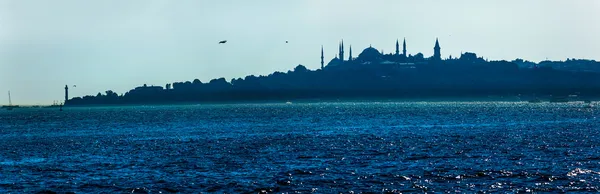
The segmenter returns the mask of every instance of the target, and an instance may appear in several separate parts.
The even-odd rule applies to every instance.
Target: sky
[[[370,45],[387,53],[394,52],[396,40],[406,38],[408,54],[422,53],[426,56],[432,56],[435,39],[439,38],[443,58],[460,56],[461,52],[473,52],[490,60],[510,60],[521,58],[537,62],[544,60],[564,60],[568,58],[600,59],[600,0],[457,0],[453,1],[431,0],[224,0],[88,0],[0,0],[0,91],[11,91],[13,104],[32,105],[45,104],[64,99],[64,86],[68,84],[70,97],[89,95],[111,90],[121,94],[143,84],[163,86],[168,83],[198,79],[203,82],[222,77],[228,80],[249,75],[267,75],[275,71],[288,71],[301,64],[312,70],[320,68],[320,48],[324,46],[326,63],[337,54],[338,42],[343,39],[348,54],[348,46],[352,45],[354,57]],[[0,104],[8,104],[8,95],[0,95]],[[222,40],[227,40],[227,44],[216,44]]]

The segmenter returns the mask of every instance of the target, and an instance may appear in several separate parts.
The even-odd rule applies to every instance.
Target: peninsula
[[[197,79],[192,81],[169,83],[164,87],[143,85],[120,95],[110,90],[103,93],[68,99],[68,87],[65,87],[65,106],[140,104],[161,104],[203,102],[274,101],[311,100],[374,99],[423,98],[473,98],[493,96],[518,96],[532,99],[541,96],[564,96],[575,95],[589,99],[600,97],[600,63],[593,60],[571,59],[564,61],[544,61],[537,63],[519,59],[508,61],[489,61],[479,57],[474,53],[463,53],[458,57],[442,58],[440,42],[436,40],[434,46],[434,55],[426,58],[420,53],[413,55],[408,54],[405,39],[402,44],[396,39],[395,53],[384,53],[370,46],[354,57],[350,45],[347,58],[343,41],[340,42],[337,56],[325,64],[324,51],[321,46],[321,69],[310,70],[301,64],[287,72],[277,72],[264,76],[249,75],[244,78],[238,78],[228,81],[224,78],[213,79],[206,84]]]

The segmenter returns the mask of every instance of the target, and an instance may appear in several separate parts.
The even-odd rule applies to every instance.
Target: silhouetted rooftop
[[[380,59],[381,59],[381,53],[376,49],[372,47],[367,47],[369,48],[364,49],[359,55],[357,59],[359,60],[366,61],[376,61]]]

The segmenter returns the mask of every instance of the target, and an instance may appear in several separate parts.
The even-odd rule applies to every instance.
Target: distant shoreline
[[[278,100],[266,100],[244,101],[223,101],[201,102],[189,102],[167,103],[137,103],[115,104],[97,104],[71,105],[65,106],[62,108],[77,107],[83,108],[88,107],[117,107],[140,106],[164,106],[209,105],[225,105],[248,104],[270,104],[303,103],[406,103],[429,102],[433,103],[440,102],[440,103],[447,102],[521,102],[528,103],[528,100],[523,99],[519,99],[515,97],[506,97],[504,98],[499,97],[495,98],[432,98],[410,99],[409,98],[403,99],[399,98],[381,99],[331,99],[327,100],[321,99],[303,99],[286,101]],[[59,107],[50,105],[20,105],[14,109],[25,109],[36,108],[51,109],[50,108],[59,109]],[[586,100],[596,101],[600,101],[600,97],[596,97],[587,99]],[[541,103],[552,103],[547,99],[542,99]],[[582,102],[585,100],[580,100],[572,100],[568,102]],[[0,109],[4,109],[4,107],[0,108]]]
[[[523,102],[527,103],[530,98],[524,99],[515,96],[513,97],[437,97],[415,98],[354,98],[332,99],[307,99],[285,100],[252,100],[230,101],[197,101],[183,102],[167,103],[163,102],[145,103],[134,103],[112,104],[96,104],[74,105],[69,105],[64,107],[106,107],[129,106],[167,106],[190,105],[230,105],[241,104],[265,104],[308,103],[392,103],[396,102],[401,103],[405,102],[409,103],[418,102],[433,102],[431,103],[440,102]],[[600,97],[595,97],[593,98],[586,98],[584,100],[600,101]],[[583,102],[584,99],[572,99],[568,102]],[[541,99],[542,102],[549,102],[551,99]]]
[[[585,60],[569,59],[565,61],[546,61],[535,63],[518,59],[511,61],[489,61],[472,53],[464,53],[458,58],[441,59],[439,42],[436,40],[433,57],[426,58],[420,53],[413,56],[399,53],[398,45],[395,54],[386,54],[372,47],[365,48],[356,58],[351,56],[344,59],[343,42],[340,46],[339,58],[333,58],[326,66],[322,49],[321,68],[316,70],[310,70],[301,64],[287,72],[277,72],[264,76],[249,75],[245,77],[228,80],[224,78],[211,79],[207,84],[197,79],[191,81],[167,83],[164,87],[144,84],[123,94],[118,94],[112,90],[69,99],[68,85],[65,85],[65,106],[149,104],[214,103],[247,103],[305,101],[412,101],[416,100],[421,101],[527,101],[538,102],[542,100],[561,102],[578,99],[566,99],[576,96],[584,100],[600,97],[600,63],[593,60]]]

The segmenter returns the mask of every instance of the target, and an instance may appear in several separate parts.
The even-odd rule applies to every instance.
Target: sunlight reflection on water
[[[384,191],[409,192],[478,192],[565,192],[572,191],[595,192],[599,189],[600,137],[597,106],[589,108],[582,103],[466,102],[395,102],[295,103],[156,106],[122,107],[67,108],[62,112],[38,109],[0,112],[0,144],[4,149],[0,150],[0,191],[29,193],[44,190],[63,192],[130,192],[134,190],[150,192],[227,192],[231,193],[267,191],[272,192],[380,192]]]

